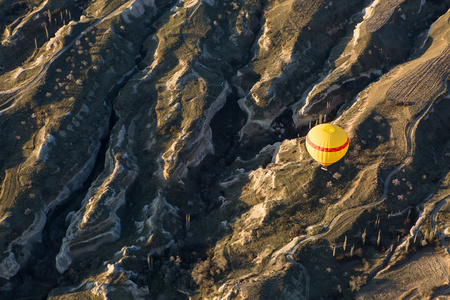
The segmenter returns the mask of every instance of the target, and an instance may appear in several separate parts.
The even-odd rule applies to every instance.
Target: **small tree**
[[[189,230],[190,228],[190,214],[186,214],[186,229]]]
[[[211,260],[209,258],[196,264],[192,271],[191,270],[191,275],[193,279],[197,285],[204,285],[204,284],[208,285],[212,285],[212,280],[210,276],[210,275],[212,264]]]
[[[361,287],[367,283],[367,275],[360,275],[358,276],[351,276],[351,279],[349,283],[351,291],[354,292],[358,292],[361,288]]]

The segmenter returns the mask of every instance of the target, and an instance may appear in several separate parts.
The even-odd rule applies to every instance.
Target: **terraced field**
[[[449,234],[450,118],[448,85],[450,73],[450,1],[268,1],[100,1],[5,1],[0,1],[0,213],[0,299],[416,299],[441,298],[449,296]],[[321,122],[332,122],[346,129],[351,142],[347,156],[324,171],[307,153],[304,141],[309,128]]]
[[[366,25],[366,29],[369,33],[373,33],[380,29],[384,25],[389,22],[394,13],[400,6],[405,1],[399,0],[394,1],[374,1],[369,8],[370,12],[370,16],[368,18]],[[420,10],[422,4],[420,4]]]
[[[450,68],[447,63],[449,60],[450,47],[447,47],[436,57],[420,65],[415,72],[411,73],[395,83],[387,92],[386,99],[388,101],[396,101],[393,99],[405,99],[402,101],[410,101],[415,103],[419,103],[428,98],[433,98],[445,91],[446,87],[446,78],[448,77]]]

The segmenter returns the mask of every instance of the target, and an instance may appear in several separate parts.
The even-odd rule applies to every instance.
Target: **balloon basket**
[[[328,167],[322,166],[321,169],[325,171],[328,171],[327,168]]]

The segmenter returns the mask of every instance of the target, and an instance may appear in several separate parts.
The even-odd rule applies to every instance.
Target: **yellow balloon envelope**
[[[346,153],[348,149],[349,140],[345,131],[341,128],[333,124],[325,123],[326,124],[321,124],[314,127],[309,131],[306,137],[306,146],[307,150],[313,159],[314,159],[324,166],[327,166],[336,162],[342,158]]]

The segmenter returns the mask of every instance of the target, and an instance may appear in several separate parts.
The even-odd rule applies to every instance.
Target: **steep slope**
[[[72,2],[47,0],[23,2],[5,1],[0,3],[1,58],[0,89],[0,298],[99,299],[260,299],[381,298],[446,295],[448,278],[447,204],[450,158],[448,92],[450,69],[449,1],[258,1],[157,1],[149,0]],[[330,120],[343,127],[351,138],[347,156],[324,172],[307,154],[303,138],[309,126]],[[421,273],[409,278],[404,286],[399,280],[413,268],[426,264]]]

